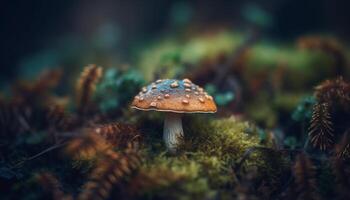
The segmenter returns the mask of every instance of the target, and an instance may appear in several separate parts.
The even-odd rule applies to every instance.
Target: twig
[[[67,144],[67,142],[62,142],[64,143],[60,143],[52,146],[40,152],[39,153],[32,156],[24,159],[19,162],[13,166],[9,168],[12,168],[10,169],[16,168],[20,166],[26,162],[27,161],[29,161],[37,158],[49,152]]]

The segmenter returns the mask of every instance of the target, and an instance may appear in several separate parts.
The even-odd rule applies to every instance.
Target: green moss
[[[192,144],[185,151],[197,151],[206,153],[208,155],[217,156],[221,158],[230,159],[237,159],[248,147],[255,146],[259,145],[259,139],[257,133],[249,133],[246,131],[250,126],[248,122],[242,122],[238,121],[233,117],[224,119],[202,119],[199,117],[190,121],[189,126],[185,127],[189,130],[185,131],[186,135],[185,138],[188,137]],[[203,124],[203,120],[207,121]]]
[[[144,164],[140,170],[141,177],[143,178],[144,183],[139,195],[152,199],[156,198],[179,199],[200,199],[211,198],[215,195],[215,191],[210,188],[208,177],[205,177],[203,173],[203,166],[197,162],[184,156],[180,157],[168,157],[162,154],[156,156],[152,159],[148,159]]]
[[[236,163],[239,162],[246,150],[251,147],[261,146],[257,128],[247,122],[238,121],[234,117],[221,119],[209,119],[205,116],[199,116],[191,117],[187,116],[183,118],[185,133],[185,142],[181,145],[179,154],[175,156],[171,156],[166,153],[164,146],[161,148],[153,148],[157,144],[153,143],[145,151],[145,161],[141,167],[140,173],[138,179],[146,180],[146,185],[139,195],[143,197],[156,198],[179,199],[199,199],[212,198],[216,195],[228,197],[232,197],[233,193],[232,186],[236,184],[235,179],[232,174],[232,170]],[[252,167],[256,168],[262,173],[261,178],[263,177],[267,180],[274,180],[281,171],[280,169],[282,161],[279,154],[273,155],[273,159],[264,153],[254,153],[243,163],[242,173]],[[158,136],[162,134],[159,131]]]
[[[204,59],[212,59],[221,54],[230,54],[242,41],[242,34],[225,31],[215,33],[208,35],[198,35],[195,37],[190,38],[186,40],[181,40],[173,37],[163,38],[148,46],[138,54],[138,60],[137,66],[139,66],[140,70],[144,75],[146,80],[150,81],[154,80],[156,75],[158,75],[162,78],[173,78],[182,74],[186,71],[183,64],[188,64],[195,67],[198,63]]]

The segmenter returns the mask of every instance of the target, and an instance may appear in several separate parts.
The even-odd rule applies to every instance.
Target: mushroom
[[[183,136],[182,120],[181,119],[183,113],[215,113],[217,109],[216,105],[212,97],[207,94],[202,88],[194,84],[188,79],[179,80],[173,79],[166,79],[162,80],[158,80],[143,88],[141,92],[133,100],[131,107],[135,109],[146,111],[156,111],[165,112],[165,119],[164,124],[163,137],[166,147],[171,153],[175,153],[180,142],[180,140]]]

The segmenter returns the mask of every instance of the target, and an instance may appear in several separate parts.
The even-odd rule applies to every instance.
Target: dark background
[[[105,22],[117,23],[121,31],[121,43],[120,48],[127,47],[133,42],[157,37],[159,35],[173,31],[169,24],[169,16],[174,5],[180,1],[173,0],[153,0],[141,1],[131,0],[127,1],[117,0],[102,0],[98,1],[80,0],[58,0],[54,1],[44,0],[39,1],[27,0],[14,0],[1,2],[1,63],[0,80],[7,81],[17,77],[17,70],[22,59],[30,56],[34,53],[46,48],[63,36],[71,34],[78,35],[83,41],[88,40],[97,28]],[[313,33],[324,33],[334,35],[347,42],[350,34],[349,0],[259,0],[248,3],[255,3],[270,13],[274,20],[273,26],[265,31],[265,36],[278,40],[292,40],[299,35]],[[198,24],[202,26],[218,23],[223,23],[235,26],[244,26],[244,21],[240,15],[242,7],[248,2],[243,0],[227,1],[199,0],[185,2],[192,10],[192,24]]]

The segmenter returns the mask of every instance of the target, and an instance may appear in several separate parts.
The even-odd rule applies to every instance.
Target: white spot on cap
[[[184,90],[187,92],[191,92],[191,89],[187,88]]]
[[[191,84],[185,82],[184,85],[185,87],[190,88],[191,86]]]
[[[198,100],[202,103],[204,103],[205,102],[203,98],[200,97]]]
[[[164,97],[165,98],[169,98],[171,96],[169,94],[165,94]]]
[[[175,88],[179,86],[178,82],[176,81],[174,82],[170,85],[172,88]]]
[[[156,89],[158,87],[156,85],[152,85],[152,89]]]
[[[142,90],[143,93],[146,93],[147,92],[147,88],[145,87],[143,87]]]
[[[101,128],[96,128],[95,131],[98,135],[101,131]]]
[[[190,80],[187,78],[186,78],[182,80],[186,83],[192,83],[191,80]]]
[[[184,104],[189,104],[189,101],[185,99],[183,99],[182,102]]]
[[[186,94],[186,96],[185,94],[186,98],[190,98],[190,95]]]
[[[157,103],[155,102],[151,102],[150,105],[152,107],[157,107]]]
[[[139,98],[139,102],[141,102],[145,99],[142,97],[141,97]]]
[[[203,88],[199,87],[198,86],[198,91],[201,92],[205,91],[204,90]]]
[[[155,82],[158,84],[162,82],[163,81],[160,79]]]
[[[213,100],[213,97],[209,95],[206,94],[205,97],[210,100]]]
[[[157,96],[157,99],[160,100],[163,98],[161,96]]]
[[[195,95],[199,95],[199,93],[197,92],[195,92]]]

